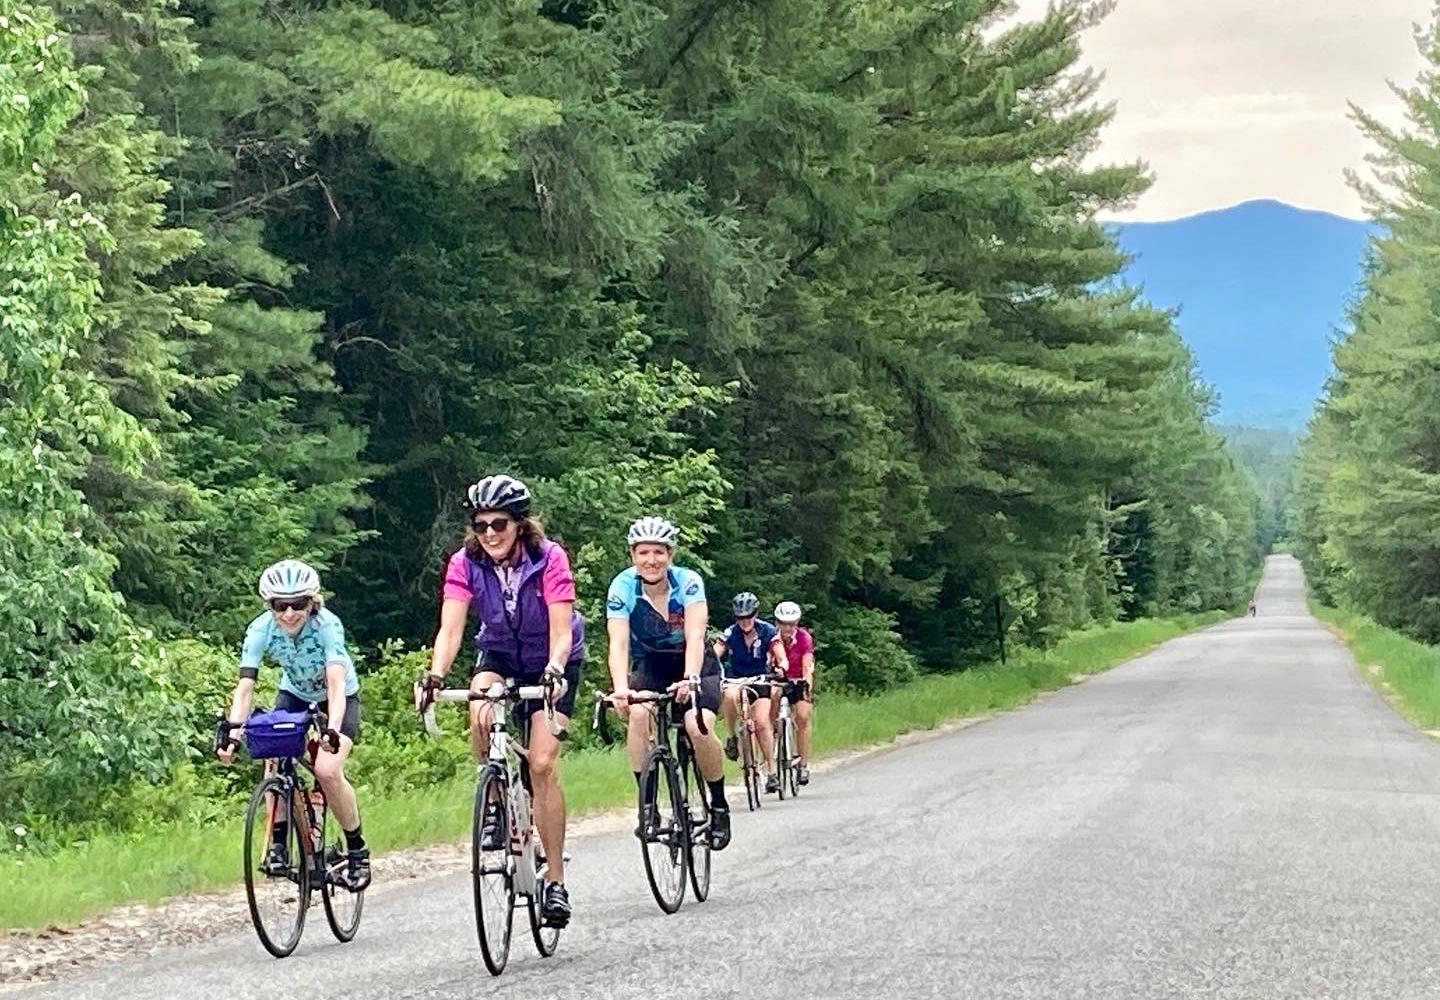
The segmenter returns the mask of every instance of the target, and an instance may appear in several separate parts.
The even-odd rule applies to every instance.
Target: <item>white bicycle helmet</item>
[[[802,610],[797,603],[790,601],[782,601],[774,608],[774,616],[777,621],[783,623],[798,623],[802,615]]]
[[[528,488],[523,482],[506,475],[491,475],[468,487],[466,505],[472,510],[501,510],[517,518],[524,518],[530,513],[532,496]]]
[[[300,560],[288,559],[273,564],[261,573],[259,584],[259,596],[267,601],[277,598],[284,598],[320,595],[320,579],[316,570]]]
[[[661,543],[673,550],[677,545],[680,533],[678,527],[665,518],[654,515],[642,517],[631,524],[627,536],[627,542],[630,547],[643,543]]]

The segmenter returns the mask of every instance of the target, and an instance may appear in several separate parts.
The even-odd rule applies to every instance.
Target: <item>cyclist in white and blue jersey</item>
[[[650,515],[633,522],[627,535],[633,566],[619,573],[610,584],[606,607],[610,670],[614,691],[613,706],[628,719],[627,744],[637,784],[649,744],[649,714],[644,711],[631,711],[628,699],[631,690],[660,692],[684,678],[700,678],[696,706],[703,715],[707,732],[702,735],[692,714],[684,712],[684,723],[702,774],[712,795],[711,847],[721,851],[730,841],[730,816],[724,790],[724,758],[714,723],[720,704],[720,665],[705,641],[708,613],[703,579],[694,571],[671,564],[680,532],[669,520]],[[689,689],[679,689],[682,703],[690,699]]]
[[[282,670],[275,709],[304,712],[312,703],[325,707],[328,718],[313,769],[330,807],[345,834],[348,854],[344,882],[353,891],[363,890],[371,881],[369,853],[363,837],[356,794],[344,774],[344,764],[359,734],[360,718],[359,682],[353,662],[345,646],[344,629],[339,617],[324,607],[319,577],[313,568],[297,560],[283,560],[262,572],[258,591],[268,606],[247,628],[242,649],[239,676],[228,715],[229,722],[242,725],[251,715],[258,669],[267,658]],[[272,843],[263,866],[268,870],[288,867],[285,824],[277,823],[272,833]],[[234,758],[236,744],[232,741],[216,750],[221,763],[229,764]]]

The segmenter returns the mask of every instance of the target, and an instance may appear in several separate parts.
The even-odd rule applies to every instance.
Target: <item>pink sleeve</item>
[[[797,631],[800,638],[799,644],[801,655],[814,653],[814,645],[813,638],[809,631],[805,629],[801,629]]]
[[[576,599],[575,583],[568,554],[560,544],[554,543],[550,548],[545,569],[542,574],[541,587],[542,598],[547,605],[555,603],[574,603]]]
[[[443,585],[443,600],[456,599],[469,602],[473,599],[473,595],[469,587],[468,576],[465,564],[465,551],[461,548],[449,559]]]

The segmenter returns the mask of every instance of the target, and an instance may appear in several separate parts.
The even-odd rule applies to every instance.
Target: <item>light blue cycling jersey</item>
[[[334,613],[324,608],[310,616],[294,639],[282,629],[270,611],[265,611],[254,619],[247,628],[241,654],[241,671],[258,671],[263,659],[269,658],[283,669],[279,687],[304,701],[322,702],[326,699],[325,666],[332,662],[344,663],[346,671],[345,693],[348,698],[358,693],[359,685],[355,667],[346,649],[343,625]]]
[[[696,571],[672,565],[666,572],[670,589],[666,615],[660,615],[642,593],[643,582],[637,571],[632,567],[621,572],[612,580],[607,597],[606,619],[629,619],[631,638],[631,658],[636,661],[651,653],[680,653],[685,649],[684,611],[689,605],[706,600],[703,580]]]

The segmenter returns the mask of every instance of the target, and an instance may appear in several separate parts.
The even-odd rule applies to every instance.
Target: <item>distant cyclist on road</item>
[[[809,781],[808,762],[810,758],[815,660],[814,641],[809,631],[798,624],[802,615],[801,607],[794,602],[784,601],[777,605],[774,611],[781,643],[787,660],[786,677],[793,682],[791,698],[798,735],[799,758],[797,762],[796,777],[799,784],[806,785]],[[778,697],[775,701],[777,712],[779,703]]]
[[[716,638],[713,648],[716,656],[725,660],[725,676],[730,679],[765,678],[772,672],[783,673],[786,661],[776,626],[758,618],[759,599],[752,592],[742,592],[731,599],[734,622]],[[751,715],[765,764],[767,794],[778,790],[773,753],[771,686],[763,682],[750,685],[753,695]],[[725,753],[732,761],[739,758],[738,736],[741,712],[739,688],[729,688],[724,691],[724,714],[731,734],[725,743]]]
[[[324,706],[328,719],[314,763],[314,773],[346,838],[347,866],[340,880],[350,891],[363,891],[371,882],[370,855],[363,837],[356,793],[344,775],[344,765],[359,733],[361,711],[357,673],[345,645],[344,629],[339,617],[325,608],[318,573],[306,563],[291,559],[272,564],[261,574],[258,590],[268,607],[248,625],[243,643],[238,681],[231,699],[228,721],[241,726],[251,715],[256,680],[263,661],[268,659],[282,668],[275,709],[302,713],[313,703]],[[272,842],[261,868],[266,871],[285,870],[289,865],[286,823],[277,822],[272,829]],[[236,745],[233,739],[216,750],[218,760],[227,765],[234,759]]]
[[[724,789],[724,759],[713,721],[720,704],[720,666],[705,645],[708,610],[703,580],[696,572],[672,564],[680,529],[662,517],[646,516],[632,523],[627,535],[633,566],[615,575],[607,595],[607,625],[609,641],[609,668],[613,685],[615,710],[628,719],[627,746],[638,786],[648,746],[651,705],[633,709],[627,700],[631,691],[661,692],[684,678],[700,679],[697,703],[709,733],[702,735],[691,712],[685,712],[684,724],[711,797],[711,847],[722,851],[730,840],[730,815]],[[678,690],[682,704],[690,699],[689,688]]]
[[[468,614],[472,609],[481,624],[474,639],[478,651],[471,677],[470,690],[483,691],[502,679],[533,686],[546,677],[565,681],[565,689],[554,705],[555,720],[563,729],[573,712],[584,652],[584,620],[575,609],[576,591],[569,558],[563,546],[547,539],[540,521],[531,514],[532,496],[525,483],[506,475],[491,475],[468,487],[465,502],[471,515],[463,547],[450,557],[444,581],[440,626],[434,641],[431,668],[421,680],[421,709],[441,686],[462,644]],[[535,821],[548,864],[541,908],[543,921],[550,927],[566,927],[572,914],[564,879],[565,801],[557,769],[559,742],[541,718],[542,702],[517,706],[531,714],[527,763],[535,800]],[[471,742],[476,761],[486,761],[494,708],[487,702],[471,702]],[[495,801],[487,810],[481,835],[484,850],[500,850],[506,834],[501,804]]]

